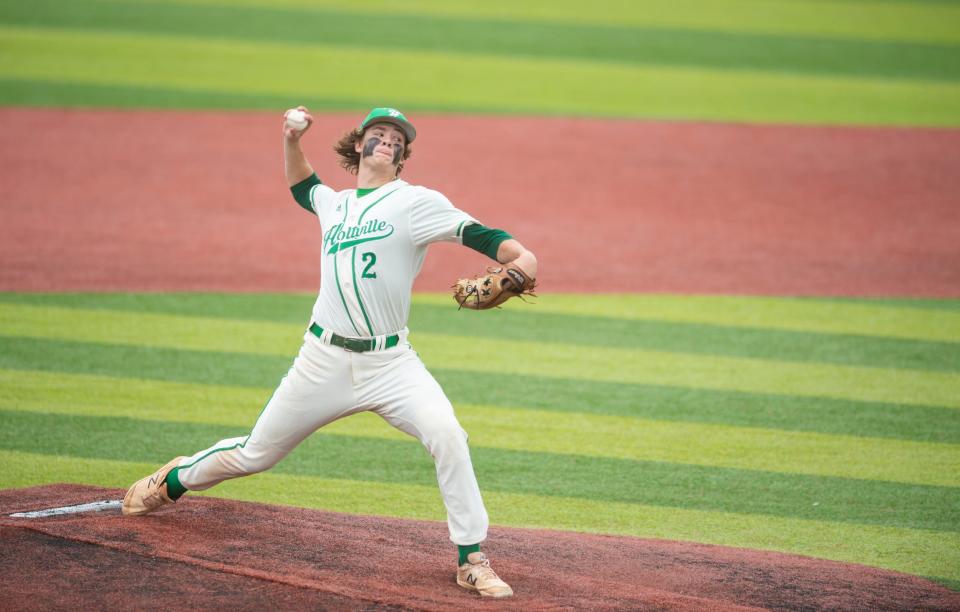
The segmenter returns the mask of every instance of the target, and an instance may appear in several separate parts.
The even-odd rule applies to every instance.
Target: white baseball
[[[295,130],[302,130],[307,127],[308,123],[304,112],[298,109],[290,109],[285,113],[286,117],[286,125]]]

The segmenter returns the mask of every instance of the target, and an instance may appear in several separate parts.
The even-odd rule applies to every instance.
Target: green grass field
[[[314,109],[352,110],[389,103],[409,111],[495,112],[767,122],[927,125],[960,126],[960,8],[955,2],[911,1],[686,0],[668,3],[600,1],[584,2],[483,2],[425,0],[404,3],[288,0],[194,0],[190,1],[110,0],[36,0],[30,3],[4,0],[0,2],[0,105],[283,109],[301,101]]]
[[[960,301],[900,301],[654,296],[545,296],[536,304],[487,313],[458,312],[447,295],[419,295],[413,308],[411,341],[446,390],[470,436],[478,476],[494,523],[687,540],[791,552],[890,568],[960,585]],[[223,438],[245,434],[296,353],[314,297],[303,295],[104,294],[6,294],[0,295],[0,488],[73,481],[120,488],[176,454],[190,454]],[[271,472],[218,486],[212,495],[349,512],[444,520],[445,515],[434,480],[432,462],[421,446],[372,415],[358,415],[319,431]]]

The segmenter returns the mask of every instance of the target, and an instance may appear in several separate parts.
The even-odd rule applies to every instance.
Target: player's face
[[[404,133],[396,126],[386,123],[380,123],[369,127],[364,134],[362,141],[357,144],[357,151],[361,153],[362,161],[379,165],[384,164],[396,166],[401,162],[406,140]]]

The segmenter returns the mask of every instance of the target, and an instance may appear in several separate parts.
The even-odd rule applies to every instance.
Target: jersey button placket
[[[347,230],[355,226],[359,215],[358,209],[360,208],[359,202],[359,198],[354,200],[354,204],[350,209],[345,219],[344,228]],[[346,249],[337,254],[341,257],[340,262],[341,270],[350,270],[352,249]],[[341,286],[345,289],[351,289],[352,285],[349,274],[344,274]]]
[[[346,228],[351,228],[356,226],[359,215],[358,209],[360,208],[358,199],[356,204],[349,213],[345,225]],[[342,258],[340,262],[340,266],[347,266],[341,269],[347,270],[352,268],[352,264],[353,248],[341,251]],[[343,286],[346,289],[352,289],[352,283],[349,276],[344,275]]]
[[[349,271],[351,269],[352,259],[352,249],[346,249],[340,251],[336,256],[340,258],[339,265],[341,270]],[[351,277],[348,273],[341,276],[341,284],[344,289],[348,289],[352,288]]]
[[[338,270],[339,291],[344,302],[346,314],[355,330],[360,330],[357,326],[356,311],[359,305],[352,305],[353,300],[349,297],[353,294],[350,280],[351,260],[352,249],[338,249],[334,255],[335,259],[335,266]],[[342,224],[342,230],[345,232],[356,223],[357,214],[355,201],[351,204],[349,196],[345,202],[346,209]]]
[[[361,213],[361,207],[360,202],[361,198],[357,198],[355,205],[349,212],[347,223],[347,227],[357,227]],[[352,248],[344,252],[344,259],[341,263],[352,267],[353,263],[354,249]],[[344,288],[351,288],[354,286],[348,276],[344,283]]]

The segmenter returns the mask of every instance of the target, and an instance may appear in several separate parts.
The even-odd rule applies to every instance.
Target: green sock
[[[480,545],[478,542],[477,544],[467,545],[458,545],[459,555],[459,565],[463,565],[463,564],[468,562],[467,556],[471,553],[480,551]]]
[[[168,474],[165,480],[168,488],[168,496],[175,501],[181,497],[188,489],[181,484],[178,477],[178,469],[173,469]]]

